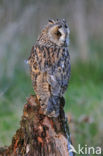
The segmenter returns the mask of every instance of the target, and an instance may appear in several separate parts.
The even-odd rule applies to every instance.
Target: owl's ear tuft
[[[49,21],[49,24],[54,24],[54,20],[52,19],[47,20]]]

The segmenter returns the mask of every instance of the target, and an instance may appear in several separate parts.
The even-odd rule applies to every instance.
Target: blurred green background
[[[46,24],[49,18],[65,18],[68,22],[71,33],[70,34],[70,43],[69,50],[71,58],[71,63],[72,69],[71,74],[71,78],[68,89],[65,95],[66,101],[65,110],[70,123],[70,127],[71,135],[75,149],[78,144],[92,146],[101,146],[103,150],[103,0],[51,0],[53,1],[45,0],[41,1],[37,0],[0,0],[0,146],[8,145],[11,143],[11,139],[15,132],[19,127],[19,122],[21,118],[23,107],[26,102],[26,98],[31,94],[35,94],[33,92],[28,66],[23,61],[28,58],[32,46],[35,42],[39,33],[41,28]]]

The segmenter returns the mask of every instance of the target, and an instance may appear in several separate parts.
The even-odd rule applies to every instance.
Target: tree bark
[[[69,129],[67,119],[65,118],[65,114],[63,109],[65,101],[64,102],[64,98],[61,98],[61,104],[60,113],[59,117],[55,118],[50,118],[44,115],[40,107],[38,99],[37,100],[36,96],[31,96],[27,99],[27,103],[24,106],[24,108],[22,118],[20,124],[20,128],[17,130],[15,135],[13,136],[11,145],[8,147],[0,148],[0,156],[73,156],[73,153],[71,152],[70,151],[71,140],[70,139]]]

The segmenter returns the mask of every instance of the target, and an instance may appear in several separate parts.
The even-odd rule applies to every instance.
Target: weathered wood
[[[16,133],[13,138],[12,141],[11,145],[7,148],[8,147],[2,148],[0,148],[0,156],[71,156],[74,154],[71,152],[69,153],[70,144],[71,144],[69,137],[70,139],[68,124],[66,120],[64,110],[63,111],[64,103],[65,103],[63,98],[61,98],[61,103],[60,114],[58,118],[50,118],[44,115],[40,107],[38,99],[37,100],[36,96],[29,96],[31,97],[27,99],[27,103],[24,106],[23,115],[20,123],[20,127],[16,132]]]

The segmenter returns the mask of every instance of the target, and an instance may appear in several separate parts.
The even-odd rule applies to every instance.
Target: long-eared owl
[[[56,117],[59,115],[60,107],[60,100],[63,96],[63,95],[67,88],[70,77],[70,58],[68,50],[69,38],[69,28],[65,20],[61,20],[49,20],[47,25],[42,29],[41,33],[36,42],[35,45],[33,45],[30,56],[28,59],[28,63],[30,67],[31,76],[33,87],[37,97],[40,102],[40,105],[44,112],[44,114],[48,115],[50,117]]]

